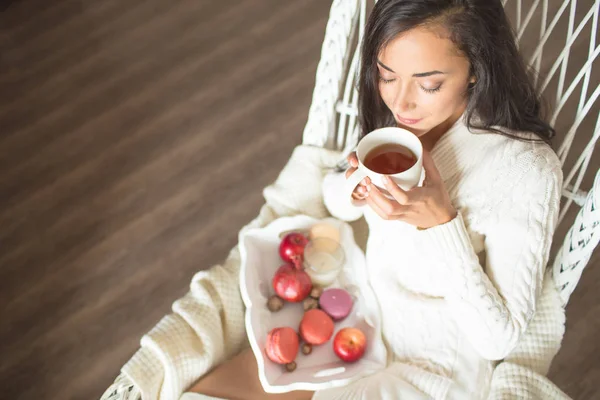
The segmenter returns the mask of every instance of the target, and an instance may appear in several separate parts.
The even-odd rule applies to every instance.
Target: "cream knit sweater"
[[[558,350],[564,329],[564,314],[551,278],[543,279],[557,213],[562,175],[558,159],[548,146],[520,142],[495,134],[469,132],[459,121],[437,144],[432,154],[455,205],[460,212],[458,217],[445,225],[422,231],[398,222],[380,220],[366,208],[358,209],[336,195],[342,175],[326,175],[340,157],[339,153],[308,146],[299,146],[275,183],[264,190],[266,202],[258,217],[245,228],[263,226],[281,216],[305,214],[320,218],[327,216],[327,209],[340,219],[353,220],[364,214],[370,226],[367,261],[383,312],[384,334],[391,356],[386,370],[342,388],[318,392],[315,399],[394,398],[461,398],[465,395],[498,399],[521,398],[564,398],[564,394],[545,378],[551,360]],[[246,344],[243,303],[239,291],[239,255],[234,248],[225,263],[200,272],[193,278],[189,293],[173,305],[173,313],[163,318],[155,328],[142,338],[141,348],[122,369],[122,373],[104,395],[103,399],[178,399],[185,389],[216,365],[240,351]],[[504,360],[497,368],[492,360]]]
[[[389,368],[377,379],[366,379],[343,388],[325,391],[317,395],[317,399],[349,398],[350,391],[363,393],[360,398],[403,398],[407,389],[401,388],[401,382],[410,382],[415,388],[415,396],[420,392],[434,398],[482,399],[487,397],[496,361],[508,356],[520,340],[534,315],[541,290],[552,238],[558,214],[562,176],[560,161],[550,147],[544,144],[525,142],[486,132],[471,133],[460,120],[437,142],[432,154],[452,200],[459,213],[455,220],[424,231],[402,222],[382,220],[369,206],[354,208],[350,199],[340,196],[345,180],[343,174],[326,176],[323,187],[325,204],[335,217],[345,220],[355,220],[364,214],[370,230],[366,253],[369,276],[382,310],[383,335],[391,355]]]

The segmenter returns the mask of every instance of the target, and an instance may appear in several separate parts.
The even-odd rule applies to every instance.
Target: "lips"
[[[403,118],[397,115],[398,122],[399,122],[406,125],[414,125],[420,122],[423,119],[413,119]]]

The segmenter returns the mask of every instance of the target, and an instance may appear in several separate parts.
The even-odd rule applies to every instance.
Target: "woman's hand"
[[[368,184],[366,202],[376,213],[386,220],[400,220],[422,229],[426,229],[449,222],[456,217],[457,213],[451,202],[439,172],[428,152],[423,153],[423,165],[426,174],[426,178],[423,187],[416,187],[408,191],[403,190],[387,177],[383,179],[386,189],[395,200],[390,200],[372,183]]]
[[[355,201],[355,205],[361,206],[366,204],[366,199],[370,190],[369,186],[371,182],[369,177],[362,180],[352,193],[352,197]],[[347,158],[350,168],[346,171],[345,176],[347,180],[357,169],[358,167],[358,159],[356,153],[352,152]]]

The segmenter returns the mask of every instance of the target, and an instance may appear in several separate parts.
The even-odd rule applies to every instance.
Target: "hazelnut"
[[[316,299],[309,297],[303,301],[304,312],[309,310],[318,308],[318,302]]]
[[[323,292],[323,288],[315,286],[311,289],[310,296],[311,297],[314,299],[319,299],[319,298]]]
[[[293,361],[285,365],[287,371],[289,372],[293,372],[297,367],[296,363]]]
[[[284,305],[284,303],[282,299],[276,295],[274,295],[269,298],[267,305],[268,309],[272,312],[276,312],[282,309]]]
[[[308,343],[304,343],[306,344],[303,344],[301,350],[304,355],[307,355],[311,353],[312,351],[312,345]]]

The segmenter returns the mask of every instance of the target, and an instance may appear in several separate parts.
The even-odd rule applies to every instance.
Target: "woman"
[[[355,189],[352,199],[340,197],[345,179],[354,172],[358,162],[354,154],[349,157],[350,169],[344,174],[329,174],[323,182],[324,202],[333,216],[350,222],[364,215],[370,230],[366,253],[370,279],[382,310],[383,335],[390,357],[387,369],[341,388],[315,392],[314,399],[486,398],[494,365],[513,350],[534,314],[558,213],[562,176],[560,162],[548,144],[555,131],[542,119],[539,100],[520,57],[500,0],[379,0],[371,13],[364,36],[360,82],[360,124],[364,134],[381,127],[396,126],[412,131],[424,144],[425,186],[405,192],[391,182],[385,183],[392,201],[366,179]],[[219,382],[218,373],[200,381],[195,390],[202,392],[204,382]],[[289,393],[287,398],[311,398],[313,393]]]

